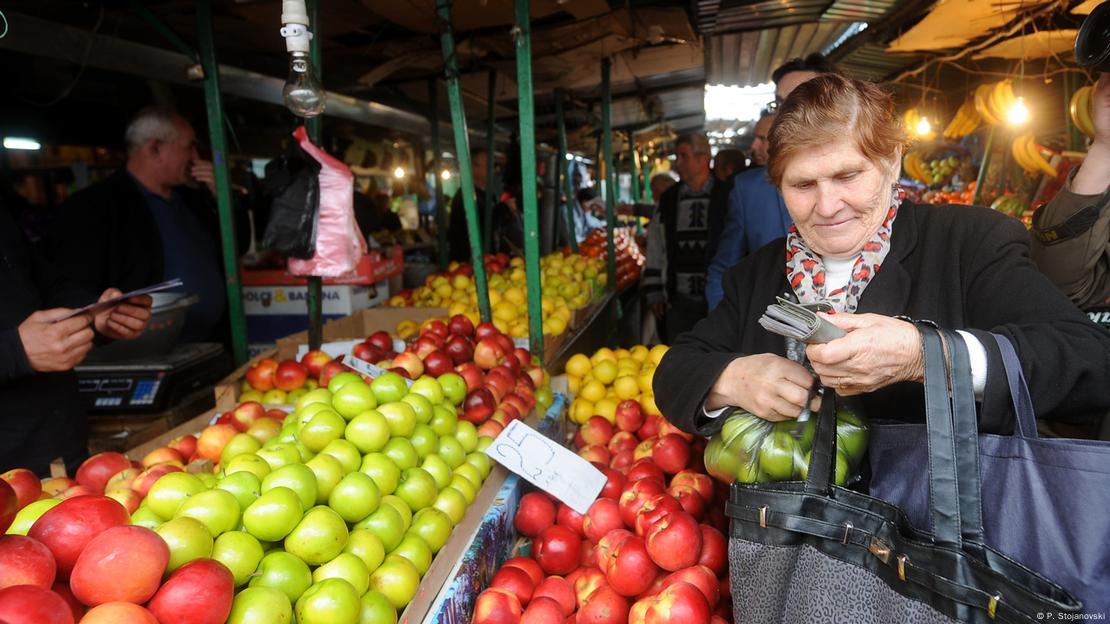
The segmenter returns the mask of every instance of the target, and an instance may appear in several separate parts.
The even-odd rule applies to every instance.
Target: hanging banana
[[[988,84],[978,85],[974,94],[974,101],[975,109],[981,118],[989,124],[996,125],[999,123],[999,119],[995,117],[990,108],[988,102],[988,98],[992,90],[992,86]]]

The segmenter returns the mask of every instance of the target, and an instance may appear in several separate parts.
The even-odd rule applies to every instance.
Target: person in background
[[[753,128],[753,138],[751,150],[752,154],[752,167],[766,167],[768,159],[768,135],[774,119],[774,111],[767,110],[763,112]]]
[[[1082,308],[1110,304],[1110,73],[1103,72],[1092,95],[1092,117],[1096,133],[1083,162],[1070,176],[1065,185],[1053,199],[1034,213],[1032,257],[1041,269],[1071,301]]]
[[[125,166],[105,180],[79,191],[62,204],[48,242],[55,270],[89,292],[101,292],[112,285],[127,291],[180,277],[185,293],[199,295],[199,302],[188,308],[181,340],[187,342],[222,340],[227,329],[225,279],[221,259],[218,218],[214,199],[215,185],[213,165],[197,155],[195,131],[186,119],[167,109],[152,107],[139,110],[125,131],[127,158]],[[236,223],[240,249],[245,249],[250,228],[244,223]],[[237,212],[235,220],[244,222],[243,215]]]
[[[511,197],[506,196],[500,201],[496,200],[492,212],[492,240],[488,246],[489,253],[503,253],[519,255],[519,251],[523,249],[523,228],[521,218]],[[452,199],[448,234],[449,256],[452,261],[468,262],[472,259],[461,187]],[[485,191],[488,181],[488,152],[484,149],[478,148],[471,151],[471,168],[474,185],[479,223],[479,234],[484,236],[485,203]]]
[[[587,188],[579,189],[576,195],[574,218],[575,238],[578,243],[583,242],[592,230],[606,227],[605,212],[605,202],[594,188]]]
[[[649,203],[619,204],[617,210],[617,214],[621,215],[654,218],[658,203],[663,194],[676,183],[675,178],[669,173],[659,173],[652,176],[649,185],[654,203]]]
[[[681,181],[662,195],[656,215],[649,226],[646,258],[642,286],[646,301],[662,328],[661,336],[669,345],[676,336],[690,328],[706,314],[704,287],[707,249],[713,244],[714,235],[710,227],[714,211],[723,211],[726,196],[724,184],[716,183],[710,169],[710,146],[704,134],[681,135],[676,141],[675,166]]]
[[[13,217],[11,195],[0,193],[0,294],[5,304],[0,307],[0,473],[20,466],[46,477],[51,461],[61,457],[72,475],[87,453],[87,423],[73,368],[81,362],[97,340],[133,339],[143,332],[150,318],[151,297],[136,297],[102,311],[77,315],[65,320],[58,319],[94,301],[96,297],[68,280],[49,266],[32,247]],[[117,288],[107,288],[98,297],[102,301],[122,294]]]
[[[746,169],[746,157],[741,149],[722,149],[717,152],[713,159],[713,172],[718,182],[727,182],[736,174]]]
[[[735,265],[744,257],[770,242],[785,236],[791,220],[781,194],[768,180],[766,167],[760,166],[745,171],[736,177],[728,198],[728,205],[719,243],[709,263],[706,278],[706,297],[709,309],[713,309],[723,298],[722,277],[725,271]],[[797,86],[822,74],[836,73],[836,69],[822,54],[814,53],[803,59],[799,58],[788,61],[773,72],[772,77],[775,84],[775,107],[781,104]],[[753,161],[757,163],[760,157],[767,163],[767,132],[773,122],[773,116],[765,116],[757,123],[753,145]],[[759,125],[763,123],[762,136]]]

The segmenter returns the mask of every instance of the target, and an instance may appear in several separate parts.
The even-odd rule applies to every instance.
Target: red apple
[[[365,342],[370,344],[385,352],[391,352],[394,350],[393,345],[393,340],[389,333],[385,331],[378,331],[371,334],[366,338]]]
[[[156,464],[135,476],[131,484],[131,488],[142,497],[145,498],[150,489],[160,477],[171,472],[180,472],[184,469],[176,464]]]
[[[15,468],[0,475],[0,479],[7,482],[16,493],[17,508],[21,509],[30,503],[39,499],[43,492],[41,482],[34,472],[23,468]]]
[[[653,523],[645,535],[645,541],[650,555],[657,565],[665,570],[676,571],[696,564],[700,555],[702,535],[697,521],[690,515],[682,511],[674,511],[664,515]]]
[[[438,350],[434,350],[425,356],[423,361],[425,372],[431,376],[438,377],[453,371],[454,364],[452,358],[443,352]]]
[[[263,392],[269,391],[274,388],[275,374],[279,364],[274,360],[270,358],[264,358],[248,368],[245,376],[247,381],[253,389]]]
[[[574,613],[577,607],[576,599],[573,586],[564,578],[556,575],[552,575],[543,580],[533,593],[532,600],[536,601],[542,598],[550,598],[555,600],[560,606],[564,616],[568,616]]]
[[[385,358],[385,352],[370,343],[362,342],[352,346],[351,355],[356,358],[367,362],[374,363]]]
[[[526,606],[531,598],[535,587],[531,578],[528,573],[517,567],[502,567],[494,576],[490,583],[489,587],[499,587],[513,593],[519,599],[521,606]]]
[[[478,426],[477,434],[479,438],[484,437],[496,438],[503,430],[505,426],[495,421],[489,420]]]
[[[187,459],[196,453],[197,437],[190,434],[177,437],[166,445],[172,449],[176,450],[180,453],[182,457]]]
[[[490,370],[494,368],[504,361],[505,356],[505,352],[502,347],[494,337],[488,337],[479,340],[475,346],[474,351],[474,361],[482,370]]]
[[[511,338],[503,333],[500,333],[492,337],[501,348],[502,353],[506,356],[512,353],[515,346]]]
[[[234,594],[234,581],[232,573],[221,563],[212,559],[196,559],[183,565],[173,572],[157,591],[147,606],[162,624],[221,624],[226,621],[230,611]]]
[[[545,495],[536,492],[532,492],[522,496],[514,521],[514,527],[523,535],[530,537],[538,536],[554,524],[556,516],[556,508],[554,503]]]
[[[527,375],[534,388],[538,388],[544,385],[544,383],[546,376],[544,370],[538,366],[531,366],[527,368]]]
[[[519,568],[527,573],[531,579],[533,586],[538,586],[544,580],[544,572],[535,559],[529,557],[519,556],[508,560],[501,567],[515,567]]]
[[[614,454],[613,453],[609,464],[611,468],[621,471],[624,475],[634,462],[633,451],[631,450],[626,450]]]
[[[226,424],[216,424],[205,428],[198,439],[197,446],[197,455],[204,459],[208,459],[215,463],[219,461],[220,455],[225,445],[236,435],[240,433],[236,427]]]
[[[622,595],[630,597],[636,596],[649,588],[658,573],[658,568],[651,559],[642,539],[635,536],[628,536],[619,543],[611,552],[608,559],[603,567],[609,586]]]
[[[633,433],[622,431],[617,431],[610,439],[607,446],[612,456],[624,451],[632,451],[637,445],[639,441]]]
[[[421,324],[421,335],[433,335],[442,338],[446,338],[449,333],[449,329],[447,325],[444,321],[437,319],[428,319]]]
[[[507,396],[513,389],[514,381],[512,374],[501,368],[496,368],[485,375],[483,379],[483,385],[493,391],[497,397],[498,401]]]
[[[657,434],[660,438],[666,435],[675,435],[689,442],[693,442],[694,438],[693,434],[691,434],[682,430],[669,421],[664,418],[660,418],[659,423],[659,430]]]
[[[21,535],[0,535],[0,589],[17,585],[34,585],[49,589],[54,582],[56,571],[54,556],[46,546],[31,538]]]
[[[141,604],[150,599],[158,588],[169,560],[169,548],[160,536],[152,530],[139,526],[116,526],[105,530],[91,539],[78,557],[70,575],[70,587],[78,600],[89,606],[119,601]]]
[[[112,602],[99,605],[89,610],[81,620],[79,624],[160,624],[158,620],[150,611],[143,607],[130,602]]]
[[[470,318],[462,314],[456,314],[451,317],[447,325],[448,333],[451,335],[469,338],[474,335],[475,328]]]
[[[702,545],[697,564],[709,568],[716,576],[727,576],[728,565],[727,552],[727,541],[723,534],[715,528],[702,523],[699,527],[702,535]]]
[[[434,335],[425,335],[417,339],[407,350],[413,353],[422,359],[432,352],[438,350],[442,345],[443,341]]]
[[[330,382],[332,378],[342,372],[351,370],[343,364],[341,358],[336,358],[325,363],[322,368],[318,381],[320,387],[326,388]]]
[[[654,446],[658,439],[659,438],[649,438],[640,442],[633,450],[633,455],[634,461],[639,462],[643,460],[650,460],[653,456]]]
[[[577,534],[580,538],[585,536],[583,522],[584,524],[584,515],[579,513],[572,508],[565,504],[560,503],[556,515],[556,524],[562,526],[569,528]]]
[[[308,371],[306,367],[300,363],[294,360],[285,360],[279,364],[274,374],[274,384],[276,388],[288,392],[300,388],[304,385],[308,377]]]
[[[466,362],[456,366],[455,371],[463,378],[466,383],[468,391],[472,391],[482,386],[483,374],[476,364],[472,362]]]
[[[662,417],[658,415],[645,415],[644,419],[644,423],[637,432],[637,436],[642,440],[658,436]]]
[[[424,372],[424,364],[417,354],[410,352],[401,352],[394,359],[394,366],[402,368],[408,373],[408,378],[414,380],[420,377]]]
[[[472,360],[474,351],[473,345],[469,339],[463,335],[452,335],[446,340],[443,350],[451,359],[456,366]]]
[[[713,479],[706,474],[696,472],[689,470],[684,470],[674,475],[670,482],[670,486],[683,485],[688,486],[694,489],[706,504],[713,502],[715,489]]]
[[[542,597],[538,598],[534,598],[523,612],[521,619],[521,624],[563,624],[565,617],[561,605],[555,599],[547,597]]]
[[[577,567],[579,560],[581,544],[577,535],[571,530],[566,527],[555,525],[543,531],[533,543],[534,557],[547,574],[567,574]]]
[[[599,498],[592,504],[583,520],[583,533],[589,539],[595,542],[599,541],[609,532],[614,529],[621,528],[625,526],[621,518],[619,504],[610,498]]]
[[[615,415],[616,424],[620,431],[634,433],[640,429],[644,423],[644,415],[641,406],[637,400],[627,399],[618,404]]]
[[[676,474],[684,469],[690,461],[691,449],[689,443],[681,437],[672,433],[660,436],[653,447],[652,456],[653,461],[667,474]]]
[[[598,463],[607,464],[610,460],[609,452],[604,445],[588,445],[580,450],[577,454],[581,457],[592,463]]]
[[[492,393],[487,388],[478,388],[469,392],[463,404],[463,411],[459,418],[475,424],[480,424],[489,418],[493,413],[495,408],[496,402]]]
[[[628,616],[628,624],[660,624],[674,622],[706,622],[710,620],[711,610],[701,591],[690,583],[678,581],[665,588],[656,595],[642,599],[633,606]]]
[[[660,467],[650,459],[641,459],[632,464],[626,474],[627,482],[632,482],[644,479],[649,479],[657,481],[662,485],[666,483],[664,474]]]
[[[109,490],[104,495],[117,501],[127,510],[128,514],[133,514],[141,504],[143,497],[133,490],[124,488],[117,488],[119,489]]]
[[[586,422],[581,425],[580,430],[586,444],[607,445],[610,441],[614,434],[614,430],[612,424],[602,416],[591,416]]]
[[[56,497],[65,491],[78,484],[74,479],[67,477],[54,477],[42,480],[42,485],[43,493],[49,497]],[[2,516],[2,511],[0,511],[0,516]],[[0,505],[1,510],[3,505]]]
[[[583,568],[567,577],[569,581],[573,575],[573,583],[578,609],[582,608],[590,596],[596,591],[602,587],[607,587],[607,582],[604,574],[600,569],[591,567],[592,568]]]
[[[179,463],[183,465],[186,459],[178,450],[167,447],[160,447],[150,452],[144,456],[140,463],[143,469],[162,463]],[[139,471],[131,468],[118,472],[105,485],[105,490],[109,489],[109,485],[116,481],[116,477],[127,472],[129,470],[136,470],[132,475],[132,479]]]
[[[520,370],[525,370],[533,366],[532,356],[529,350],[517,347],[511,351],[511,353],[518,363]]]
[[[659,520],[670,513],[684,511],[679,501],[665,492],[649,499],[637,512],[633,526],[635,534],[642,536]]]
[[[522,614],[522,606],[514,593],[501,588],[489,588],[480,593],[475,602],[473,616],[471,620],[472,624],[515,624],[519,622]]]
[[[308,377],[314,379],[319,379],[321,373],[324,365],[331,360],[331,356],[323,351],[317,350],[313,350],[308,352],[301,358],[301,364],[305,367]]]
[[[622,542],[630,537],[634,537],[632,533],[623,528],[617,528],[611,530],[607,533],[597,542],[596,557],[596,564],[599,569],[607,569],[612,556],[616,549]]]
[[[479,340],[489,337],[500,335],[500,331],[490,322],[481,322],[475,329],[475,338]]]
[[[54,556],[58,570],[58,578],[63,580],[68,578],[81,552],[93,537],[112,527],[129,524],[129,518],[126,509],[115,500],[102,496],[77,496],[66,500],[45,512],[30,528],[27,536],[39,541],[49,548]]]
[[[694,586],[703,594],[710,609],[714,608],[718,604],[720,587],[718,577],[708,567],[697,565],[670,573],[663,581],[664,588],[679,582],[685,582]]]
[[[110,478],[120,471],[131,467],[131,461],[121,453],[108,451],[96,454],[84,461],[77,470],[76,480],[79,485],[84,485],[97,494],[103,493],[105,485]]]
[[[15,624],[74,624],[74,618],[69,606],[63,598],[49,589],[36,585],[17,585],[0,589],[0,622]]]
[[[55,582],[50,589],[63,599],[69,607],[75,621],[80,621],[86,611],[86,607],[74,596],[68,585],[64,582]]]
[[[596,465],[597,468],[606,476],[607,480],[601,491],[599,496],[603,498],[609,498],[615,501],[619,500],[620,495],[626,484],[626,479],[624,475],[617,470],[603,465]]]
[[[683,509],[699,521],[703,518],[705,509],[705,504],[703,500],[696,490],[689,486],[680,485],[676,485],[667,489],[666,492],[678,501]]]
[[[635,527],[635,519],[639,509],[652,498],[664,492],[664,487],[661,482],[654,479],[642,479],[634,482],[629,482],[620,496],[619,503],[621,517],[625,525],[631,527]]]
[[[579,611],[576,618],[576,624],[626,624],[628,620],[629,606],[627,599],[609,586],[603,586],[594,591],[587,599],[585,603]]]

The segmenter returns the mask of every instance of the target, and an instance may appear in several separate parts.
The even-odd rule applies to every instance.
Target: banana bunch
[[[924,120],[915,107],[907,110],[903,115],[903,119],[907,132],[910,136],[920,140],[932,140],[936,138],[936,131],[931,129],[925,134],[918,133],[918,126]]]
[[[988,100],[992,90],[992,85],[988,84],[982,84],[977,87],[973,96],[973,101],[975,110],[982,120],[992,125],[997,125],[1000,121],[993,113],[988,104]]]
[[[914,151],[910,151],[905,154],[903,161],[903,167],[905,171],[911,178],[928,185],[931,181],[931,177],[927,166],[918,154]]]
[[[995,83],[991,89],[988,99],[988,104],[995,118],[1001,121],[1006,119],[1011,108],[1013,107],[1017,100],[1014,94],[1011,80],[1007,79]]]
[[[1033,174],[1041,173],[1050,176],[1055,177],[1058,173],[1041,154],[1040,149],[1036,144],[1032,133],[1028,132],[1015,137],[1011,146],[1011,152],[1016,162],[1026,171]]]
[[[1074,125],[1085,135],[1089,137],[1094,137],[1094,128],[1092,118],[1092,112],[1093,108],[1091,96],[1093,91],[1093,87],[1088,85],[1080,88],[1073,95],[1069,104],[1069,112]]]
[[[966,100],[959,108],[956,114],[946,128],[943,133],[944,138],[955,140],[962,138],[976,129],[982,121],[982,118],[976,109],[974,100]]]

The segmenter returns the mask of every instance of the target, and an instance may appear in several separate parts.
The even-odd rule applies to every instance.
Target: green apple
[[[286,404],[291,404],[295,405],[298,400],[310,391],[310,389],[302,386],[301,388],[297,388],[286,393]]]
[[[347,383],[333,394],[332,403],[333,409],[349,421],[359,414],[377,407],[378,402],[370,386],[361,380]]]
[[[475,450],[481,452],[485,452],[493,442],[494,442],[495,438],[488,436],[479,436],[478,443]]]
[[[431,421],[434,413],[433,403],[426,397],[419,393],[415,393],[411,391],[401,399],[401,402],[408,404],[413,410],[417,424],[426,424]]]
[[[361,413],[356,416],[347,424],[344,435],[361,453],[368,453],[380,451],[389,440],[391,435],[389,425],[384,416],[376,410],[371,409]]]
[[[470,453],[476,450],[478,442],[477,428],[474,424],[468,421],[459,421],[454,438],[462,445],[463,449],[466,453]]]
[[[443,402],[444,398],[444,392],[439,382],[433,377],[426,375],[416,380],[413,385],[409,387],[407,396],[418,395],[424,397],[433,405]]]
[[[254,437],[246,433],[238,433],[229,440],[223,448],[220,455],[219,462],[221,466],[227,464],[230,459],[237,456],[247,454],[253,454],[261,448],[261,443]]]
[[[452,520],[444,512],[432,507],[419,510],[414,516],[409,532],[420,536],[434,552],[438,552],[446,543],[449,538],[454,527]]]
[[[345,419],[339,414],[332,410],[320,410],[308,421],[303,424],[297,438],[313,453],[319,452],[331,442],[342,437],[347,424]]]
[[[455,435],[459,421],[456,415],[441,405],[436,405],[433,409],[433,415],[432,420],[428,423],[438,436],[444,436]]]
[[[379,492],[383,495],[391,494],[395,491],[400,475],[400,470],[394,462],[382,453],[369,453],[364,456],[359,471],[370,476],[378,487]]]
[[[470,453],[466,456],[465,463],[469,464],[478,470],[483,481],[488,477],[493,467],[493,462],[487,454],[475,451]]]
[[[238,501],[233,494],[222,489],[216,488],[195,494],[184,501],[175,514],[174,518],[190,517],[202,523],[213,537],[217,537],[226,532],[235,529],[239,522],[240,516],[240,509]]]
[[[362,460],[362,452],[352,443],[343,438],[332,441],[320,453],[330,455],[337,459],[343,467],[344,473],[345,474],[359,470]]]
[[[404,437],[393,437],[386,445],[381,452],[390,459],[399,469],[403,470],[417,466],[419,459],[416,449],[408,438]]]
[[[433,559],[434,555],[431,549],[423,539],[410,531],[403,538],[400,544],[389,554],[402,557],[412,563],[422,577],[429,569]]]
[[[35,501],[30,503],[18,511],[7,530],[5,534],[26,535],[35,521],[51,508],[61,503],[61,499],[49,498]],[[141,506],[136,510],[136,514],[144,510],[148,516],[157,520],[158,525],[163,521],[145,506]],[[135,519],[135,514],[132,514],[132,524],[140,524]]]
[[[386,596],[380,592],[371,590],[365,593],[361,599],[361,611],[359,624],[397,624],[397,609],[391,604]]]
[[[388,372],[372,380],[370,385],[374,395],[380,405],[384,403],[399,401],[408,391],[406,380],[399,374],[392,372]]]
[[[402,517],[392,505],[381,505],[372,513],[354,526],[354,530],[367,530],[377,537],[381,543],[384,551],[392,551],[401,541],[405,532],[405,527]]]
[[[212,558],[224,564],[232,573],[235,587],[242,586],[250,580],[250,575],[254,573],[264,555],[263,548],[257,539],[248,533],[241,531],[228,531],[216,538],[213,548]]]
[[[344,476],[343,467],[335,457],[321,453],[305,464],[315,474],[317,485],[317,491],[316,504],[325,504],[332,490]]]
[[[182,565],[190,561],[201,558],[210,558],[213,550],[213,537],[205,526],[196,519],[188,517],[182,517],[169,520],[155,530],[169,547],[170,557],[165,571],[169,574]]]
[[[330,406],[332,396],[330,391],[325,388],[317,388],[308,392],[296,400],[295,407],[297,412],[301,411],[308,405],[314,403],[323,403]]]
[[[465,516],[466,511],[469,505],[466,498],[459,489],[452,486],[447,486],[440,491],[435,501],[433,502],[432,507],[441,511],[451,519],[453,525],[457,525]]]
[[[468,390],[465,380],[459,375],[455,373],[447,373],[437,378],[443,392],[445,398],[453,405],[457,406],[462,404],[465,399]]]
[[[275,487],[260,495],[243,513],[242,521],[246,531],[260,540],[273,542],[284,539],[297,525],[302,517],[304,508],[297,493],[286,487]]]
[[[348,537],[348,529],[342,517],[327,506],[315,506],[305,514],[299,524],[285,537],[284,546],[286,551],[300,558],[311,566],[318,566],[329,561],[342,552]]]
[[[438,488],[435,478],[424,469],[416,467],[403,470],[395,493],[408,504],[410,509],[415,512],[431,505],[438,494]]]
[[[328,385],[328,389],[332,394],[334,401],[334,396],[343,386],[353,382],[364,383],[360,375],[350,371],[345,371],[337,374],[331,379]]]
[[[312,576],[307,564],[295,556],[280,550],[276,550],[265,555],[259,563],[256,573],[251,576],[249,587],[254,588],[258,587],[271,588],[278,591],[291,602],[295,602],[312,583]]]
[[[350,531],[347,543],[343,552],[353,554],[361,559],[369,572],[375,571],[385,558],[385,549],[377,535],[367,528],[357,528]]]
[[[358,624],[361,608],[359,593],[348,581],[338,578],[327,578],[310,586],[296,602],[295,615],[298,624]]]
[[[198,478],[206,488],[210,489],[215,487],[218,481],[218,478],[216,474],[209,472],[201,472],[196,474]]]
[[[141,504],[131,516],[129,521],[133,525],[140,526],[154,530],[166,521],[157,515],[147,506]],[[60,499],[45,499],[31,504],[24,508],[21,512],[31,507],[40,502],[52,501],[56,504],[61,503]],[[9,529],[9,533],[13,533],[12,528],[17,526],[14,521],[12,525]],[[29,530],[29,524],[24,531],[19,535],[26,535],[26,530]],[[20,520],[17,514],[16,521]]]
[[[325,403],[320,402],[307,405],[302,409],[287,417],[283,424],[283,430],[287,429],[291,427],[298,428],[309,422],[318,413],[322,411],[334,411],[329,402]]]
[[[402,499],[394,494],[382,496],[381,504],[392,506],[398,513],[402,520],[403,531],[407,531],[411,523],[412,517],[412,512],[407,503]]]
[[[263,458],[270,466],[271,470],[275,470],[289,464],[299,463],[301,459],[300,453],[296,447],[292,442],[278,442],[271,446],[265,447],[256,452],[258,456]]]
[[[297,463],[283,466],[274,470],[262,480],[261,491],[264,493],[276,487],[285,487],[296,492],[301,502],[303,509],[308,509],[316,504],[318,487],[315,475],[310,468],[302,464]]]
[[[289,599],[282,593],[275,589],[267,587],[249,587],[235,595],[226,624],[289,624],[293,619],[292,609]]]
[[[466,451],[462,445],[455,437],[449,436],[440,437],[436,454],[440,456],[452,469],[456,468],[465,462]]]
[[[171,472],[160,477],[149,490],[144,502],[158,516],[168,519],[173,517],[177,510],[186,499],[207,489],[201,480],[194,475],[186,472]]]
[[[433,454],[425,457],[420,467],[429,473],[436,482],[437,488],[441,489],[447,487],[450,483],[453,475],[452,470],[448,464],[439,456]]]
[[[477,493],[477,489],[470,480],[463,476],[455,474],[453,477],[449,487],[457,489],[461,493],[462,493],[467,502],[468,506],[475,500]]]
[[[420,581],[420,575],[415,566],[405,558],[397,556],[389,556],[378,569],[373,572],[370,577],[370,588],[385,595],[394,608],[399,610],[408,605],[416,594]]]
[[[437,451],[439,437],[429,425],[425,424],[417,424],[412,434],[409,439],[420,460]]]
[[[383,415],[389,426],[391,436],[395,438],[400,437],[407,437],[411,435],[417,422],[416,418],[416,414],[413,408],[409,403],[398,401],[381,404],[376,410]]]
[[[235,497],[242,512],[261,495],[261,479],[253,472],[242,470],[236,472],[228,473],[222,478],[218,480],[216,487],[229,492]]]
[[[310,449],[309,449],[298,439],[292,443],[298,452],[300,459],[300,463],[306,462],[313,458],[316,453]]]
[[[272,470],[270,464],[262,457],[252,452],[253,453],[239,455],[234,457],[228,462],[221,462],[221,466],[225,475],[228,475],[243,471],[251,473],[260,479],[264,478]]]
[[[380,492],[375,482],[370,476],[360,472],[352,472],[343,477],[331,491],[327,500],[327,505],[333,509],[348,523],[356,523],[375,511],[380,503]]]
[[[327,578],[340,578],[350,583],[360,595],[368,590],[369,572],[365,563],[357,556],[351,553],[342,552],[333,559],[317,568],[313,572],[313,582],[318,583]]]

